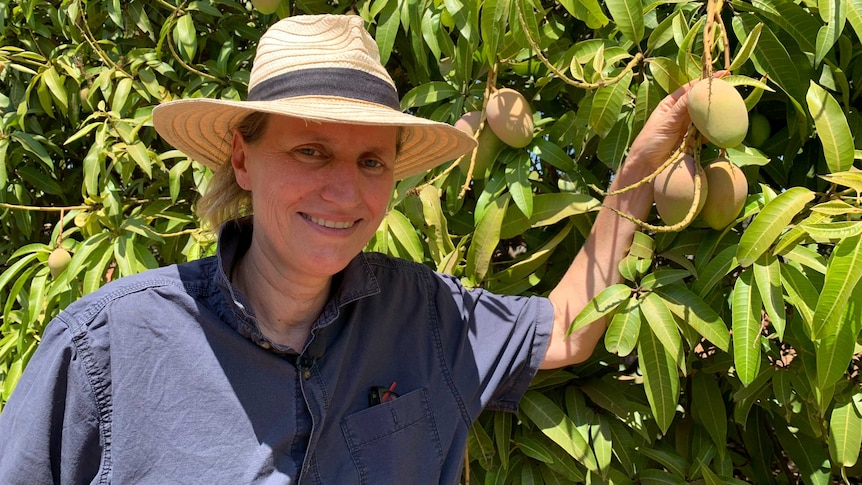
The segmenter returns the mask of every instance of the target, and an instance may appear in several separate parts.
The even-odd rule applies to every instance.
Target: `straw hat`
[[[247,115],[256,111],[296,117],[321,122],[402,127],[402,141],[395,168],[395,180],[414,175],[456,158],[472,149],[477,144],[473,138],[452,126],[401,112],[397,93],[393,80],[380,62],[376,43],[364,28],[362,18],[354,15],[291,16],[274,24],[261,37],[251,72],[247,101],[232,101],[200,98],[180,100],[159,105],[152,114],[156,130],[164,139],[190,157],[214,169],[230,160],[232,129]]]

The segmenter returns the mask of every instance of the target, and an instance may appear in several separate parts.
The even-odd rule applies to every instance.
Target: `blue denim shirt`
[[[550,303],[544,298],[504,297],[479,290],[467,291],[453,278],[432,272],[427,267],[377,254],[359,254],[336,279],[335,289],[313,329],[300,360],[292,350],[273,344],[260,333],[251,307],[225,275],[249,245],[251,223],[229,224],[221,233],[218,257],[153,270],[114,282],[72,304],[47,326],[44,337],[0,417],[0,483],[186,483],[289,483],[332,484],[367,483],[458,483],[469,428],[484,408],[514,411],[544,356],[554,316]],[[369,402],[369,390],[379,387],[395,390],[378,404]],[[323,356],[311,360],[311,348],[322,349]]]

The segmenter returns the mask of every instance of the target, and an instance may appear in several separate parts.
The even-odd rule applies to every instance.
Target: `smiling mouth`
[[[307,214],[302,214],[303,217],[313,223],[323,227],[337,229],[346,229],[351,227],[355,225],[356,221],[350,221],[344,222],[332,221],[324,219],[311,216]]]

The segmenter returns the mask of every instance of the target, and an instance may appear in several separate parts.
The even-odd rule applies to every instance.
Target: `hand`
[[[687,111],[688,99],[688,93],[696,80],[681,87],[663,99],[651,114],[640,133],[632,144],[627,161],[628,165],[638,165],[650,172],[666,161],[669,156],[678,148],[691,122]]]
[[[643,164],[649,171],[653,170],[663,163],[679,146],[691,122],[688,112],[688,92],[700,80],[694,80],[681,87],[663,99],[651,114],[641,131],[631,146],[627,163],[632,164]],[[728,71],[716,71],[713,77],[720,78],[726,76]]]

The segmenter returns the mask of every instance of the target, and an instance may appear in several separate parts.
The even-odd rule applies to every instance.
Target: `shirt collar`
[[[238,331],[260,344],[257,340],[263,337],[257,326],[253,310],[244,295],[230,283],[230,275],[236,264],[249,248],[251,243],[253,230],[253,217],[246,217],[224,223],[219,231],[217,254],[218,265],[217,284],[225,293],[237,311],[234,312],[242,322]],[[380,293],[378,281],[365,255],[360,253],[348,263],[347,267],[333,277],[333,290],[312,330],[328,325],[339,316],[341,308],[360,299]],[[244,326],[251,326],[244,331]],[[247,331],[252,335],[246,335]]]

